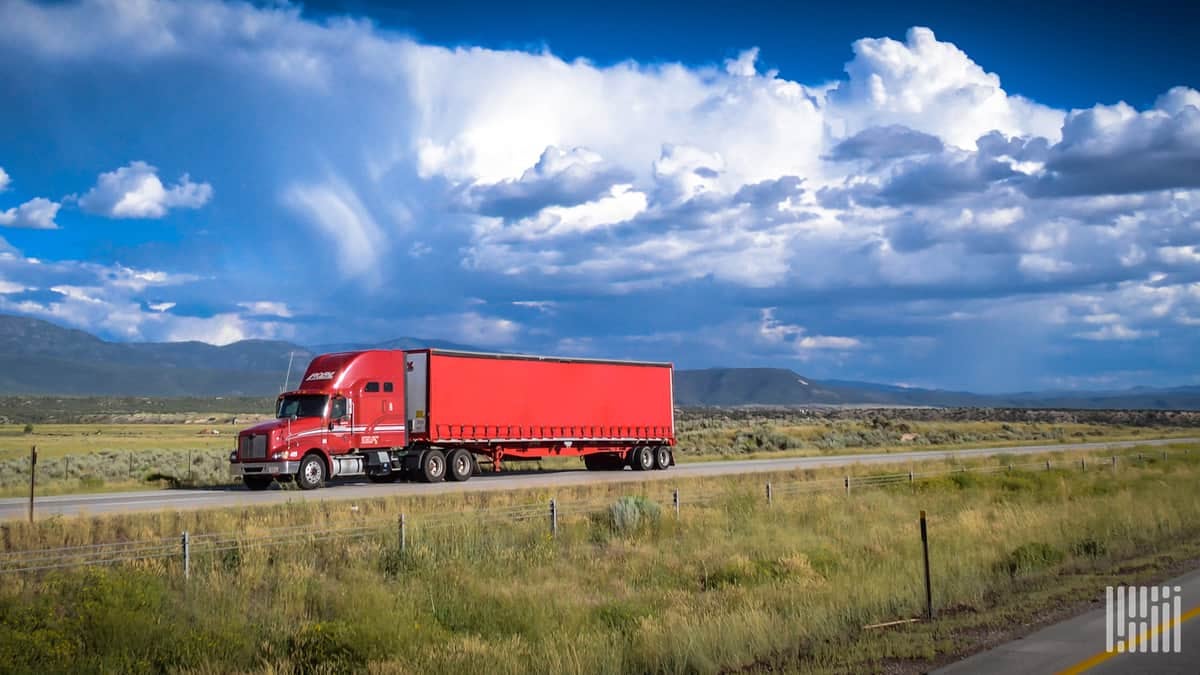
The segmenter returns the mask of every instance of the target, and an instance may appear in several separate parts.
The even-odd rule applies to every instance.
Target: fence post
[[[182,534],[181,539],[183,562],[183,571],[185,580],[190,579],[190,548],[189,533],[185,530]]]
[[[934,617],[934,612],[932,600],[931,583],[927,530],[926,511],[920,510],[920,531],[922,543],[924,564],[924,572],[926,607],[926,619],[932,621]]]
[[[550,501],[550,523],[551,535],[554,539],[557,537],[558,525],[557,510],[556,499],[552,498]]]
[[[192,450],[189,449],[187,457],[188,465],[188,479],[190,483],[193,478],[193,471]]]
[[[845,492],[848,496],[850,493],[850,480],[849,476],[845,476],[844,479]]]
[[[133,478],[134,472],[134,458],[132,450],[129,454],[129,477]]]
[[[31,446],[30,479],[29,504],[29,521],[32,525],[34,521],[34,510],[35,488],[36,474],[37,454],[36,445]]]
[[[1046,460],[1045,464],[1046,466],[1046,471],[1050,471],[1051,469],[1051,464],[1050,460]]]
[[[674,488],[673,493],[673,506],[676,518],[678,521],[680,514],[680,503],[679,490]]]
[[[1117,467],[1117,458],[1114,454],[1111,458],[1112,469],[1115,471]]]
[[[1164,462],[1168,460],[1168,455],[1167,451],[1164,450],[1162,454],[1163,454],[1163,460]]]
[[[401,512],[399,519],[399,546],[402,553],[406,552],[406,515]]]
[[[1081,458],[1081,470],[1086,472],[1086,458]]]
[[[69,479],[70,459],[69,455],[65,457],[64,479]]]
[[[772,486],[770,482],[766,482],[766,495],[767,505],[771,507],[773,500]]]

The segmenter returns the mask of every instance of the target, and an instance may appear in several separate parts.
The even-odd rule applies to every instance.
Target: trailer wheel
[[[260,491],[268,489],[274,481],[273,477],[269,476],[243,476],[243,482],[247,488],[252,491]]]
[[[301,462],[299,470],[296,477],[296,482],[301,489],[310,490],[322,487],[326,478],[326,468],[323,460],[317,453],[313,452],[305,456]]]
[[[654,469],[659,470],[665,470],[672,464],[672,460],[670,448],[667,446],[659,446],[654,449]]]
[[[653,450],[648,446],[638,446],[633,449],[631,453],[631,464],[633,469],[641,471],[650,470],[655,468],[655,460]]]
[[[447,466],[445,455],[439,450],[433,449],[425,452],[421,459],[421,477],[423,481],[429,483],[440,482],[445,478]]]
[[[450,453],[447,459],[448,467],[446,474],[447,479],[454,482],[460,482],[468,480],[471,476],[474,468],[471,453],[464,449],[456,449]]]

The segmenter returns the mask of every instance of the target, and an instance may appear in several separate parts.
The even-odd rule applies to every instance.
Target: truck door
[[[351,436],[353,428],[354,413],[352,401],[343,395],[335,395],[330,404],[330,412],[326,435],[325,448],[331,454],[343,454],[351,447]]]

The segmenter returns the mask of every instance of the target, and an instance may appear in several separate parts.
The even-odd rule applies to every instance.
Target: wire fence
[[[549,535],[557,538],[560,519],[585,517],[609,510],[619,497],[607,497],[562,503],[556,498],[541,502],[498,507],[486,507],[468,511],[422,513],[414,517],[402,512],[397,521],[318,528],[308,525],[274,528],[264,535],[252,535],[242,532],[192,534],[184,531],[178,538],[173,537],[61,547],[0,552],[0,574],[30,574],[61,569],[159,560],[180,562],[177,568],[185,578],[189,576],[193,557],[328,541],[376,540],[390,542],[403,551],[413,543],[410,531],[416,524],[422,534],[471,524],[514,523],[546,519]],[[857,491],[905,485],[964,473],[985,474],[1076,469],[1082,471],[1115,470],[1124,463],[1143,464],[1152,459],[1165,461],[1190,453],[1188,449],[1072,460],[1060,459],[977,467],[962,466],[944,469],[821,479],[794,479],[764,482],[766,505],[772,505],[776,499],[825,492],[852,495]],[[653,497],[670,504],[677,518],[682,507],[708,507],[731,496],[728,488],[701,490],[684,493],[677,488],[656,487]]]

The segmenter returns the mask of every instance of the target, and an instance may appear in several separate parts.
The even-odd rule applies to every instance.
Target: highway
[[[1096,599],[1098,608],[1084,614],[1048,627],[1025,637],[978,654],[936,671],[933,675],[1006,675],[1010,673],[1057,673],[1061,675],[1139,675],[1143,673],[1193,675],[1200,672],[1200,645],[1196,618],[1200,613],[1200,570],[1156,585],[1180,589],[1181,604],[1177,630],[1172,623],[1157,630],[1146,628],[1139,635],[1146,643],[1146,652],[1141,652],[1141,642],[1133,642],[1137,649],[1131,653],[1108,652],[1105,598],[1103,594]],[[1159,646],[1164,633],[1170,633],[1171,648],[1164,652]],[[1173,640],[1178,636],[1180,649],[1175,650]]]
[[[363,480],[332,481],[328,487],[309,492],[277,489],[254,493],[239,485],[200,489],[157,490],[43,497],[35,499],[36,517],[90,515],[168,510],[187,510],[279,504],[290,501],[358,500],[385,497],[548,488],[607,482],[639,482],[651,480],[669,480],[737,474],[774,472],[859,465],[904,464],[953,458],[977,458],[998,455],[1024,455],[1050,452],[1119,450],[1132,447],[1200,442],[1200,438],[1039,445],[1014,447],[855,454],[849,455],[684,463],[663,471],[636,472],[631,470],[608,472],[591,472],[582,470],[536,471],[510,471],[497,474],[483,473],[466,482],[373,484]],[[28,498],[0,498],[0,520],[28,517]]]

